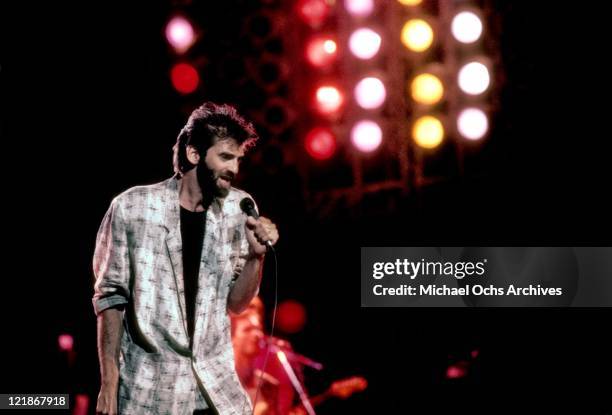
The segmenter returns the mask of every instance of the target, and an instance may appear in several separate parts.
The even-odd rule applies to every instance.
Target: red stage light
[[[181,63],[174,65],[171,71],[171,80],[174,87],[177,91],[183,94],[188,94],[194,92],[197,88],[199,84],[199,76],[197,70],[192,65],[185,63]]]
[[[72,411],[72,415],[87,415],[90,403],[89,396],[86,394],[81,393],[76,395],[74,401],[74,407]]]
[[[278,320],[278,328],[285,333],[296,333],[302,330],[306,322],[306,312],[304,306],[299,302],[292,300],[287,300],[278,305],[278,312],[277,316]]]
[[[325,0],[299,0],[296,6],[297,8],[297,12],[300,18],[311,27],[315,28],[321,25],[330,13],[330,8]]]
[[[317,36],[310,39],[306,48],[306,55],[309,61],[313,66],[320,67],[325,66],[333,62],[337,55],[337,45],[335,41],[329,37],[323,36]]]
[[[309,155],[318,160],[324,160],[329,158],[336,152],[336,140],[335,136],[330,129],[322,127],[316,127],[309,132],[306,137],[305,142],[306,149]]]

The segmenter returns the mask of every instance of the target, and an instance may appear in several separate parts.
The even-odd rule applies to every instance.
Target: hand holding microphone
[[[247,238],[251,249],[254,254],[260,256],[266,253],[267,249],[273,249],[273,246],[277,241],[279,237],[278,231],[276,225],[270,220],[264,217],[260,217],[255,209],[253,200],[247,197],[241,200],[240,205],[243,212],[249,216],[246,223],[247,232]]]

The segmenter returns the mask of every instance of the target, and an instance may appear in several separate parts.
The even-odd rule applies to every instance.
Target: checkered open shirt
[[[93,263],[96,280],[94,290],[93,303],[96,314],[116,305],[125,304],[124,329],[121,344],[118,408],[120,414],[191,414],[196,405],[198,382],[203,385],[209,401],[220,415],[247,415],[252,411],[248,396],[242,387],[235,371],[227,303],[228,294],[235,278],[239,276],[248,254],[248,243],[244,229],[246,218],[239,206],[240,199],[249,195],[233,187],[223,201],[215,200],[207,212],[195,311],[195,326],[193,350],[189,348],[185,302],[180,224],[179,180],[172,178],[161,183],[129,189],[115,198],[105,216],[98,233]]]

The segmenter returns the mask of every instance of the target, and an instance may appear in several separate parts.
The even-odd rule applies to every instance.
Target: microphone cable
[[[272,319],[270,333],[269,337],[273,337],[275,328],[277,310],[278,300],[278,262],[276,252],[273,246],[270,245],[269,248],[273,255],[274,263],[274,299],[273,306]],[[263,378],[269,357],[271,348],[266,340],[267,349],[264,358],[263,364],[259,376],[258,384],[254,401],[253,406],[252,415],[255,415],[255,409],[260,393],[263,382]]]

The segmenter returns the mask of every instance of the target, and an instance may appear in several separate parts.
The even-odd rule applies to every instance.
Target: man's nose
[[[235,175],[237,175],[239,167],[239,165],[237,160],[231,160],[229,164],[229,171],[230,171]]]

